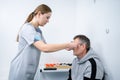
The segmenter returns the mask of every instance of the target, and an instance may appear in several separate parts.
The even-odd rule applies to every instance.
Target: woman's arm
[[[34,46],[41,51],[46,52],[53,52],[64,49],[69,48],[70,49],[74,49],[72,48],[77,47],[77,44],[73,43],[69,43],[57,44],[47,44],[42,41],[35,41],[37,42],[33,43]]]

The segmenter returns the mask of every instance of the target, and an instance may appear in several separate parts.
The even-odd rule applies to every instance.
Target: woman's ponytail
[[[32,12],[32,14],[31,12],[25,22],[26,24],[26,22],[30,22],[33,18],[34,16],[34,12]]]

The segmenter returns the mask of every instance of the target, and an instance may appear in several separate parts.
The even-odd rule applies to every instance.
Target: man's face
[[[80,56],[84,53],[85,47],[84,49],[84,44],[82,44],[80,40],[78,39],[80,38],[76,38],[73,42],[78,43],[80,44],[75,48],[73,50],[73,54],[76,56]]]

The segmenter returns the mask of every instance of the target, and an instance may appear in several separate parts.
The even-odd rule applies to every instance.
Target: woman
[[[18,49],[18,53],[16,57],[12,60],[10,70],[9,76],[9,80],[34,80],[34,75],[35,77],[36,71],[38,66],[41,53],[41,51],[46,52],[53,52],[64,49],[68,49],[68,50],[72,49],[78,45],[74,43],[52,44],[46,44],[45,40],[42,34],[42,32],[39,28],[39,26],[43,26],[48,22],[49,22],[50,17],[52,12],[50,8],[46,5],[44,4],[42,4],[38,6],[28,17],[26,21],[23,26],[18,35],[17,41],[19,42]]]

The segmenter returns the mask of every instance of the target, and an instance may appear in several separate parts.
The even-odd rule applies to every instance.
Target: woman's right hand
[[[68,48],[65,49],[68,51],[72,50],[78,46],[78,43],[70,42]]]

